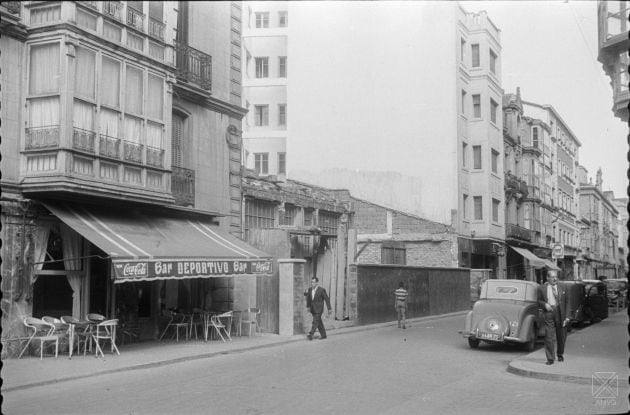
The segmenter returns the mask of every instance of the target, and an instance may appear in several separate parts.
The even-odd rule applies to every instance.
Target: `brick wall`
[[[357,229],[358,234],[372,234],[387,233],[387,209],[380,206],[364,202],[353,198],[353,205],[355,213],[353,223],[353,227]]]
[[[393,212],[392,227],[393,234],[418,233],[424,233],[447,232],[449,228],[447,225],[407,215],[397,212]]]

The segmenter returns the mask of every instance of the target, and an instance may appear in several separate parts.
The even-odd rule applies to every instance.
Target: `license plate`
[[[480,332],[478,336],[478,337],[482,339],[493,340],[499,340],[500,338],[499,334],[493,333]]]

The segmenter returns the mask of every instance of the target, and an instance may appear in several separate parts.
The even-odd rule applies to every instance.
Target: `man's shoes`
[[[323,336],[319,339],[323,340],[327,338],[327,336]]]
[[[314,337],[310,334],[309,335],[308,333],[307,338],[310,342],[313,338]]]
[[[557,359],[559,362],[563,362],[564,360],[563,356],[559,355],[557,358]]]
[[[547,360],[546,365],[551,365],[555,362],[553,360]]]

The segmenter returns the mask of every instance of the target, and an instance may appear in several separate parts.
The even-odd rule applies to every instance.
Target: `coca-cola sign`
[[[135,277],[139,278],[148,276],[147,270],[148,270],[147,262],[136,262],[134,263],[130,262],[126,262],[122,267],[122,277]],[[119,265],[121,264],[116,264]]]

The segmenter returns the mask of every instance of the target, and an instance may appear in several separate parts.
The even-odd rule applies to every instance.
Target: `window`
[[[287,105],[285,104],[279,104],[278,107],[278,125],[281,126],[286,126],[287,120]]]
[[[287,57],[285,56],[280,56],[278,59],[278,77],[282,78],[286,78],[287,76]]]
[[[164,79],[155,75],[149,74],[148,79],[147,104],[147,115],[152,118],[162,120],[163,118],[164,92]]]
[[[103,56],[102,61],[102,77],[100,99],[101,97],[101,104],[116,108],[120,108],[120,78],[121,66],[120,62]]]
[[[318,225],[322,230],[323,233],[333,234],[337,233],[338,224],[339,220],[339,215],[322,211],[319,211],[318,220]]]
[[[474,219],[477,220],[483,220],[483,212],[482,197],[480,196],[475,196],[473,197],[474,209]]]
[[[142,114],[143,112],[142,106],[143,102],[143,75],[142,70],[129,66],[126,67],[125,100],[125,111],[137,114]]]
[[[313,219],[314,213],[313,209],[311,209],[305,208],[303,212],[304,217],[303,224],[306,228],[313,225]]]
[[[492,220],[495,222],[499,222],[499,213],[500,201],[495,199],[492,199]]]
[[[295,225],[295,220],[297,213],[297,207],[291,204],[285,203],[284,207],[284,211],[279,209],[279,225],[291,226]]]
[[[268,124],[268,105],[255,105],[255,125],[258,126],[267,126]]]
[[[286,11],[281,11],[278,13],[279,23],[279,27],[287,27],[288,25],[288,12]]]
[[[481,169],[482,167],[482,159],[481,146],[477,145],[473,147],[473,168],[476,169]]]
[[[406,265],[406,250],[403,244],[387,244],[383,243],[381,250],[381,264],[387,264]]]
[[[479,44],[473,44],[472,46],[471,44],[472,58],[472,67],[479,67],[480,65],[480,55]]]
[[[257,174],[268,174],[268,153],[255,153],[255,170]]]
[[[278,174],[286,174],[286,153],[282,152],[283,153],[278,153]]]
[[[37,95],[59,91],[60,67],[60,47],[59,43],[55,43],[38,46],[32,46],[30,52],[29,92],[32,95]]]
[[[256,22],[255,21],[256,28],[268,28],[269,26],[269,13],[267,12],[259,12],[254,14],[256,15],[255,16]]]
[[[497,102],[496,102],[492,99],[490,99],[490,117],[492,122],[496,124],[497,120],[497,116],[498,106]]]
[[[184,138],[184,134],[185,118],[177,114],[173,113],[172,116],[172,133],[171,154],[172,160],[171,164],[175,167],[183,167]]]
[[[275,220],[275,204],[256,200],[246,199],[245,204],[245,223],[246,229],[261,228],[274,228]]]
[[[267,78],[269,77],[268,66],[268,57],[256,57],[255,60],[256,74],[256,78]]]
[[[465,53],[466,41],[462,38],[460,38],[460,60],[462,64],[465,64]]]
[[[469,196],[467,194],[463,194],[463,198],[462,203],[463,214],[462,216],[464,220],[467,220],[468,218],[468,200]]]
[[[76,49],[76,59],[75,82],[75,95],[87,98],[93,100],[95,99],[95,69],[96,55],[92,50],[80,47]]]
[[[481,118],[481,106],[480,95],[474,95],[472,96],[473,102],[473,114],[474,118]]]
[[[539,146],[539,144],[538,127],[533,127],[532,132],[532,137],[533,147],[538,148]]]
[[[466,98],[466,92],[467,91],[463,90],[461,92],[461,114],[464,115],[466,114],[465,108]]]
[[[468,144],[464,142],[462,144],[462,164],[464,168],[467,168],[468,166],[467,162],[468,156],[467,151],[468,153]]]
[[[498,172],[498,168],[499,152],[495,151],[497,150],[492,149],[491,152],[491,164],[493,174]]]
[[[490,69],[491,73],[496,74],[496,66],[497,56],[491,48],[489,52],[490,60]]]

